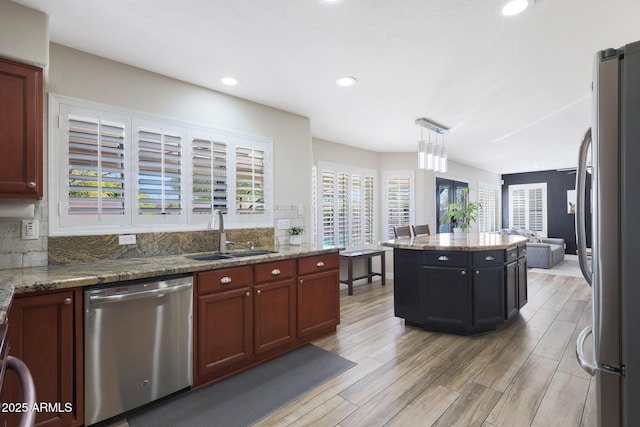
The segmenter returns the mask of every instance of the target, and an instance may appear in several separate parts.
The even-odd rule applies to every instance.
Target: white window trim
[[[509,224],[513,227],[513,192],[519,190],[542,189],[543,193],[542,202],[542,210],[543,230],[537,231],[540,237],[547,237],[548,231],[548,223],[547,219],[548,215],[547,196],[547,182],[541,183],[519,184],[510,185],[508,186],[509,202]],[[529,211],[526,209],[526,217],[527,229],[529,226]],[[528,199],[528,192],[527,194],[527,201]]]
[[[225,220],[225,228],[262,228],[273,227],[274,190],[273,185],[273,142],[271,138],[247,133],[205,126],[138,111],[55,94],[49,94],[48,111],[48,139],[49,143],[48,168],[49,192],[49,236],[56,236],[134,233],[137,232],[159,232],[200,230],[206,228],[209,222],[209,215],[193,215],[191,207],[192,190],[191,185],[191,139],[194,134],[204,131],[228,143],[233,147],[230,152],[234,153],[236,145],[252,144],[265,150],[267,166],[265,172],[265,214],[255,215],[236,215],[235,202],[235,176],[228,176],[228,209]],[[66,173],[68,166],[66,158],[66,143],[67,125],[64,120],[66,106],[81,109],[94,110],[109,116],[115,116],[127,121],[125,155],[127,188],[137,194],[136,172],[133,165],[137,162],[134,150],[133,120],[137,119],[160,122],[181,129],[184,140],[182,147],[182,157],[186,163],[182,171],[184,186],[182,190],[183,210],[179,220],[156,217],[157,221],[143,221],[136,223],[133,202],[129,200],[126,213],[120,219],[120,223],[101,224],[95,220],[77,223],[77,217],[67,215],[64,201],[68,200],[68,179]],[[235,164],[230,166],[229,175],[235,175]],[[234,161],[232,157],[226,160],[230,163]]]
[[[377,222],[376,218],[377,206],[377,192],[378,174],[376,170],[336,163],[322,161],[318,161],[317,166],[315,169],[317,187],[316,196],[316,208],[315,223],[316,235],[314,236],[316,243],[323,246],[323,237],[322,233],[323,225],[322,209],[323,205],[322,182],[322,171],[329,170],[338,173],[343,173],[351,175],[358,175],[373,177],[373,216],[372,220],[373,242],[369,243],[364,243],[360,245],[351,245],[345,246],[350,250],[368,247],[377,242]]]
[[[389,237],[387,235],[387,231],[389,227],[389,217],[388,213],[389,207],[388,203],[389,195],[387,183],[389,178],[408,178],[410,183],[409,208],[409,224],[415,224],[415,213],[416,209],[415,202],[415,172],[412,170],[384,170],[382,176],[383,198],[383,216],[382,221],[383,227],[384,239],[390,238],[394,238],[393,236]]]

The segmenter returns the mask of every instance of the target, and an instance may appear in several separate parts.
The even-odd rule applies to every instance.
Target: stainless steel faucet
[[[210,218],[209,224],[208,228],[211,229],[214,224],[214,217],[217,216],[218,218],[219,243],[219,253],[226,253],[227,250],[226,245],[227,245],[226,234],[224,228],[223,212],[217,208],[213,212]]]

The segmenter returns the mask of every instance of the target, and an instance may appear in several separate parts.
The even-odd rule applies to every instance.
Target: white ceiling
[[[504,18],[496,13],[503,0],[344,0],[330,4],[317,0],[13,0],[49,14],[51,41],[311,118],[312,137],[381,152],[416,152],[421,129],[413,121],[424,116],[451,128],[445,140],[450,159],[493,172],[506,173],[573,167],[577,161],[577,147],[590,122],[590,94],[593,57],[595,51],[640,40],[640,0],[537,0],[533,8],[520,17]],[[334,79],[346,75],[356,76],[358,83],[350,88],[335,87]],[[236,87],[225,87],[219,79],[231,75],[240,81]]]

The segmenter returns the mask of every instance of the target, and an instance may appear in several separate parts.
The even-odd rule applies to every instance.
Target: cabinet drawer
[[[527,253],[527,249],[526,245],[527,244],[518,246],[518,258],[522,258],[526,257]]]
[[[467,265],[467,252],[461,251],[425,251],[424,256],[424,265],[430,266],[453,267],[463,267]]]
[[[506,262],[509,263],[516,261],[518,258],[518,248],[514,247],[514,248],[507,249],[505,252],[506,258]]]
[[[237,267],[201,272],[196,275],[198,292],[200,294],[238,288],[239,287],[246,287],[252,284],[252,266]]]
[[[338,253],[298,258],[298,273],[301,275],[325,271],[333,269],[339,269],[339,257]]]
[[[472,252],[472,259],[473,265],[478,267],[494,265],[504,264],[505,260],[505,250],[491,250],[489,251],[480,251]]]
[[[255,272],[255,283],[261,283],[290,278],[296,275],[296,264],[294,259],[289,260],[277,261],[258,264],[254,266]]]

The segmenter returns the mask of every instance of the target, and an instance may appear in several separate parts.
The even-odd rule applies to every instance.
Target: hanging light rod
[[[446,134],[449,132],[449,128],[432,121],[425,118],[419,118],[415,120],[415,124],[429,129],[439,134]]]

